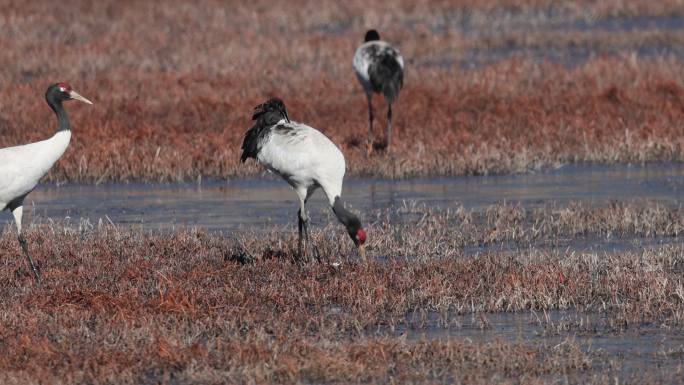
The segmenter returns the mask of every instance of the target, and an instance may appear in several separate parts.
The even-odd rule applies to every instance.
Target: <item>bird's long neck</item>
[[[360,227],[360,221],[357,216],[356,216],[345,208],[341,199],[338,195],[334,201],[333,207],[333,211],[339,221],[346,227],[348,231],[352,231],[352,229],[354,233],[359,229],[354,227]]]
[[[56,101],[48,99],[48,104],[53,110],[57,116],[59,125],[57,132],[66,131],[70,131],[71,129],[69,118],[67,112],[63,106],[61,101]]]

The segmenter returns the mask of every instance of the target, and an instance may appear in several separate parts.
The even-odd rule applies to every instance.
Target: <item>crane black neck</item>
[[[333,211],[336,216],[341,223],[345,226],[353,240],[358,231],[361,227],[361,223],[357,216],[356,216],[345,208],[339,196],[338,195],[335,199],[333,206]]]
[[[48,105],[50,106],[57,116],[59,124],[58,128],[58,132],[65,131],[70,131],[71,129],[69,118],[67,113],[64,107],[63,108],[62,100],[56,99],[52,95],[48,95],[47,100]]]

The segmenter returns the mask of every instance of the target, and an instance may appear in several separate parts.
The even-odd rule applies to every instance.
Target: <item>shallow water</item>
[[[261,179],[218,181],[201,184],[160,184],[41,185],[26,198],[24,212],[39,218],[68,219],[72,221],[87,219],[94,223],[102,220],[119,225],[141,227],[147,230],[172,230],[179,227],[199,227],[213,231],[257,230],[271,225],[291,225],[295,223],[298,204],[294,192],[282,181],[268,177]],[[612,201],[632,201],[641,197],[670,207],[679,205],[684,194],[684,164],[657,165],[642,166],[597,166],[581,165],[524,175],[489,176],[396,180],[352,179],[345,183],[343,194],[347,203],[363,214],[373,210],[416,204],[440,208],[463,207],[476,210],[497,203],[519,203],[528,207],[544,204],[578,201],[596,205],[605,205]],[[314,194],[308,205],[314,226],[330,220],[328,204],[321,190]],[[11,215],[6,212],[0,214],[0,220],[11,221]]]
[[[603,315],[580,313],[574,310],[555,310],[546,312],[499,313],[469,314],[461,316],[448,316],[449,326],[444,325],[444,317],[434,312],[423,316],[408,316],[410,323],[396,327],[391,330],[386,326],[374,332],[381,335],[405,335],[409,339],[444,339],[448,338],[465,339],[475,342],[486,342],[498,339],[510,342],[523,342],[543,344],[549,346],[560,346],[568,340],[578,343],[583,351],[599,357],[598,361],[608,367],[619,361],[620,367],[616,370],[621,379],[632,378],[646,365],[655,365],[664,369],[684,364],[684,332],[680,329],[672,329],[653,324],[633,325],[622,329],[616,330],[608,326],[608,321]],[[601,366],[593,369],[601,370]]]
[[[593,254],[604,255],[604,253],[625,253],[630,252],[635,253],[659,248],[670,245],[680,244],[682,241],[681,237],[608,237],[594,236],[570,238],[564,237],[559,237],[550,241],[536,242],[532,244],[520,244],[516,242],[504,242],[497,244],[489,244],[482,246],[467,246],[463,248],[463,255],[470,257],[494,253],[498,255],[518,255],[532,249],[539,251],[557,252],[570,251],[581,254]]]

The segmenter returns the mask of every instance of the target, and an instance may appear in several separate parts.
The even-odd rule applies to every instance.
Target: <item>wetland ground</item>
[[[48,138],[57,126],[42,97],[48,83],[67,80],[95,105],[68,105],[74,131],[70,147],[25,205],[27,237],[44,276],[44,285],[38,287],[27,271],[8,212],[0,215],[0,383],[177,384],[261,383],[674,384],[684,379],[684,207],[684,169],[684,9],[680,1],[552,1],[548,0],[406,1],[250,1],[155,2],[67,0],[63,2],[0,0],[0,148]],[[256,164],[239,165],[239,149],[253,106],[274,95],[284,98],[293,118],[319,128],[343,149],[349,170],[344,195],[368,228],[370,261],[363,264],[319,195],[312,202],[313,233],[325,263],[295,263],[295,204],[287,185],[264,176]],[[351,58],[366,29],[373,27],[402,51],[407,64],[405,85],[395,111],[395,150],[364,155],[367,125],[365,99],[351,69]],[[385,107],[375,98],[379,116]]]
[[[6,383],[222,383],[226,382],[333,383],[355,382],[502,383],[677,383],[684,367],[682,324],[684,320],[684,211],[679,200],[682,176],[678,166],[602,167],[508,177],[471,177],[467,188],[454,181],[354,181],[350,188],[354,208],[362,211],[368,234],[369,263],[362,263],[348,239],[321,202],[311,210],[316,223],[313,234],[325,263],[295,263],[294,202],[269,181],[247,182],[222,190],[210,185],[208,191],[221,197],[193,202],[198,209],[214,210],[212,202],[243,206],[257,219],[249,226],[238,226],[234,217],[189,223],[173,219],[176,211],[165,212],[177,225],[162,226],[151,217],[150,223],[97,216],[107,194],[128,192],[131,202],[156,200],[158,207],[169,207],[198,191],[194,185],[42,187],[35,194],[50,206],[48,218],[33,210],[26,233],[44,276],[43,287],[36,286],[20,253],[13,228],[9,221],[0,238],[0,295],[4,307],[0,315],[0,378]],[[654,198],[633,197],[611,198],[612,175],[636,191],[649,190]],[[560,199],[551,186],[562,189],[563,183],[588,186]],[[369,188],[377,192],[373,203],[359,201]],[[274,196],[280,196],[281,213],[266,203]],[[463,201],[449,189],[465,189]],[[424,201],[409,200],[410,194],[420,194]],[[75,214],[69,202],[82,202]]]

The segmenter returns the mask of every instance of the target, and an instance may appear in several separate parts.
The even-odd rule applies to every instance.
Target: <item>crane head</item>
[[[355,238],[357,246],[360,246],[365,244],[366,238],[366,233],[364,229],[363,228],[359,228],[355,236]]]
[[[54,84],[49,87],[46,93],[46,99],[53,99],[56,101],[77,100],[81,101],[88,104],[92,104],[92,102],[79,94],[74,90],[72,88],[69,84],[64,82]]]
[[[256,106],[253,113],[252,120],[256,120],[263,116],[268,115],[270,119],[270,117],[275,114],[278,118],[282,118],[286,119],[289,124],[290,120],[287,111],[287,110],[281,98],[274,97],[263,103]]]
[[[377,30],[373,29],[371,29],[367,31],[365,35],[364,42],[375,41],[376,41],[380,40],[380,36]]]
[[[363,228],[359,228],[356,234],[355,241],[356,246],[358,247],[361,258],[365,261],[366,260],[365,245],[366,237],[366,233],[364,229]]]
[[[348,232],[353,242],[358,249],[360,255],[365,262],[366,259],[365,248],[365,244],[367,236],[365,230],[361,227],[361,223],[357,219],[351,221],[347,226]]]

